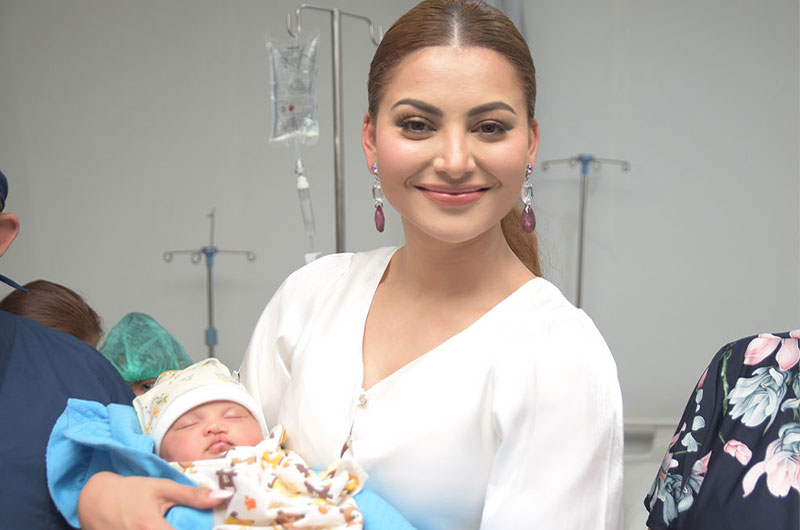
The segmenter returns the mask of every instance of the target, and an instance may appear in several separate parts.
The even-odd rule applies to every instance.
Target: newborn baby
[[[260,406],[221,362],[212,358],[195,364],[183,370],[166,372],[160,375],[152,389],[134,400],[134,406],[143,432],[152,436],[158,454],[198,484],[211,489],[214,495],[231,500],[214,511],[214,526],[223,525],[242,525],[250,528],[276,525],[306,528],[362,528],[362,516],[352,498],[361,488],[367,476],[354,461],[346,458],[335,462],[318,474],[308,469],[300,456],[281,447],[285,437],[284,428],[278,424],[268,435]]]

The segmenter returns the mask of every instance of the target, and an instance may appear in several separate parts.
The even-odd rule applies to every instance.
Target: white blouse
[[[362,343],[366,318],[375,290],[396,248],[385,248],[365,253],[328,255],[291,274],[269,302],[255,329],[241,369],[242,381],[263,405],[268,425],[282,423],[288,431],[288,446],[303,456],[312,467],[321,467],[338,458],[349,440],[354,456],[370,476],[365,486],[385,498],[419,529],[616,529],[622,526],[622,404],[615,363],[600,333],[586,314],[572,306],[552,284],[541,278],[531,279],[469,327],[364,391],[363,382]]]

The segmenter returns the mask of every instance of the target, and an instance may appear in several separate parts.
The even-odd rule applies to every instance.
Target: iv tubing
[[[295,173],[297,177],[296,183],[300,205],[300,208],[304,224],[306,234],[309,239],[310,249],[313,253],[314,245],[315,225],[310,194],[310,186],[308,180],[305,176],[304,169],[300,155],[300,147],[299,142],[295,141],[294,144],[296,159]]]

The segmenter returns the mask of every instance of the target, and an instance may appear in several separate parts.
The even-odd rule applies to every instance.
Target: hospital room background
[[[359,146],[368,66],[374,48],[365,19],[344,15],[341,22],[342,203],[335,205],[332,17],[328,11],[302,10],[301,38],[319,35],[317,54],[318,141],[300,148],[316,220],[313,245],[306,235],[298,201],[295,152],[290,145],[271,143],[273,110],[266,39],[288,40],[287,17],[300,3],[288,0],[0,0],[0,167],[10,180],[9,210],[20,215],[21,235],[2,261],[0,271],[22,283],[43,277],[80,291],[103,318],[106,331],[128,311],[143,311],[161,321],[198,361],[207,355],[208,280],[204,254],[175,254],[166,262],[166,250],[201,250],[212,243],[220,250],[213,262],[215,354],[227,364],[238,365],[260,311],[284,277],[304,263],[307,252],[336,252],[339,227],[344,251],[356,251],[403,242],[399,217],[387,206],[385,233],[374,231],[372,183]],[[709,359],[724,342],[751,334],[800,328],[799,2],[795,0],[745,1],[532,0],[506,3],[529,40],[537,68],[537,114],[543,134],[532,182],[546,276],[590,313],[616,357],[624,397],[626,432],[626,528],[643,528],[643,500],[686,399]],[[318,0],[315,5],[360,15],[385,28],[416,2],[409,0]],[[544,163],[584,155],[630,162],[629,172],[617,164],[587,165],[585,193],[581,191],[582,164]]]

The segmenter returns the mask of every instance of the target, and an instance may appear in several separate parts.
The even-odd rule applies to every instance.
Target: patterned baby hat
[[[239,381],[238,373],[230,371],[225,365],[215,358],[211,358],[196,363],[184,369],[163,372],[149,391],[135,398],[133,403],[143,432],[150,435],[155,440],[155,451],[159,454],[161,442],[168,429],[180,416],[198,406],[215,401],[231,401],[246,407],[258,422],[264,434],[268,432],[260,404],[256,401]]]

